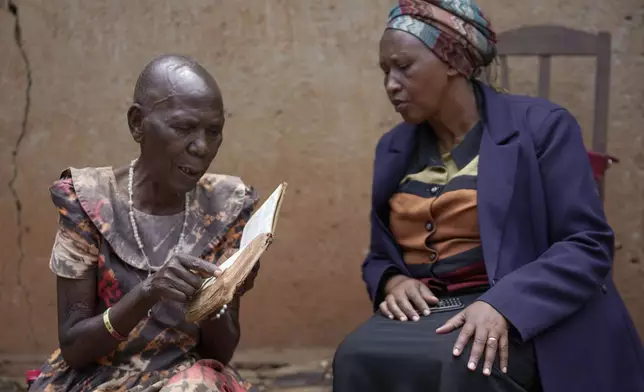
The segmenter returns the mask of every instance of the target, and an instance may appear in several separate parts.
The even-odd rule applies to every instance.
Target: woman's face
[[[223,140],[224,113],[221,96],[218,90],[198,88],[197,89],[179,88],[155,105],[151,109],[134,106],[130,109],[130,125],[134,126],[133,135],[140,135],[141,153],[140,164],[145,166],[145,171],[151,174],[157,183],[176,193],[185,193],[191,190],[206,171],[215,157]]]
[[[414,124],[419,124],[433,117],[441,110],[442,99],[448,88],[451,76],[455,75],[456,71],[452,69],[443,62],[415,36],[399,30],[387,29],[380,40],[380,66],[384,73],[384,83],[387,94],[393,106],[406,122]]]

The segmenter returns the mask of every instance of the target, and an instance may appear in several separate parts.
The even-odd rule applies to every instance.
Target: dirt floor
[[[320,392],[331,391],[331,365],[333,350],[329,349],[309,349],[307,350],[249,350],[238,353],[234,359],[235,366],[246,379],[258,387],[260,391]]]
[[[316,392],[331,392],[331,361],[334,350],[326,349],[301,350],[251,350],[239,352],[233,360],[234,365],[244,377],[261,391]],[[0,359],[0,392],[19,392],[26,391],[23,374],[26,369],[37,367],[39,362],[32,358],[23,358],[18,357],[14,359],[8,358]]]

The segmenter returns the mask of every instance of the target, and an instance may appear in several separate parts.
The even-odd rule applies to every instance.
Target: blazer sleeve
[[[362,277],[367,287],[368,293],[373,305],[375,311],[384,298],[383,291],[384,283],[392,276],[402,273],[396,265],[387,254],[382,242],[384,237],[383,229],[377,217],[375,201],[373,196],[376,194],[375,185],[376,181],[373,181],[372,188],[372,206],[370,216],[370,244],[369,251],[362,265]],[[380,153],[388,144],[387,140],[391,133],[387,133],[379,140],[376,150],[374,165],[374,179],[376,176],[377,164]]]
[[[602,204],[583,142],[580,128],[574,117],[565,109],[557,108],[550,112],[535,136],[536,152],[546,204],[549,239],[550,247],[536,260],[505,276],[480,298],[494,307],[517,329],[524,341],[532,339],[543,331],[555,325],[581,308],[591,297],[599,292],[611,268],[614,250],[614,234],[605,217]]]
[[[374,226],[379,225],[375,219],[375,214],[372,210],[371,217],[371,226],[372,238],[369,252],[366,257],[362,265],[362,276],[367,288],[374,310],[378,309],[380,303],[384,300],[384,285],[388,279],[395,275],[401,274],[402,272],[386,254],[380,250],[376,241],[373,241],[374,235]]]

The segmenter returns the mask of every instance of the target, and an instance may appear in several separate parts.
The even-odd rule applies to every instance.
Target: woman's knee
[[[346,336],[336,349],[333,360],[333,365],[334,371],[337,367],[341,367],[348,362],[353,362],[360,357],[364,356],[365,352],[364,344],[358,335],[357,337],[355,332]]]

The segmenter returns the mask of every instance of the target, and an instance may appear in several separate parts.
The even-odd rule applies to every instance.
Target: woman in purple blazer
[[[470,0],[401,0],[392,11],[379,48],[386,93],[404,121],[382,137],[377,146],[374,169],[370,251],[363,265],[363,276],[376,311],[373,317],[350,334],[339,347],[334,358],[334,392],[397,391],[451,392],[462,391],[629,392],[644,391],[644,349],[610,275],[615,237],[605,218],[577,121],[567,110],[545,100],[501,93],[475,80],[481,69],[491,63],[496,54],[494,32],[478,7]],[[439,303],[458,303],[455,311],[435,306]]]

